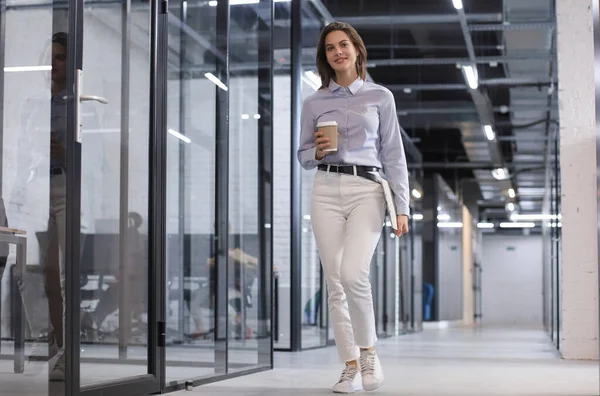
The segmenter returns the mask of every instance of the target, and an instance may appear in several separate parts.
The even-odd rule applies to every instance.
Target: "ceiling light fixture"
[[[491,171],[493,177],[497,180],[505,180],[509,178],[510,176],[507,169],[505,168],[498,168]]]
[[[43,65],[41,66],[20,66],[4,67],[4,72],[25,72],[44,71],[51,71],[53,66],[49,65]]]
[[[519,220],[524,221],[532,221],[553,220],[558,220],[562,219],[562,215],[542,214],[513,214],[510,218],[515,221]]]
[[[423,214],[415,213],[417,214],[413,214],[412,217],[415,220],[423,220]]]
[[[462,67],[463,72],[468,85],[473,90],[478,88],[478,79],[477,70],[474,66],[468,65],[467,65]]]
[[[515,195],[515,190],[513,188],[509,188],[508,190],[508,194],[510,198],[515,198],[516,194]]]
[[[490,141],[494,140],[495,138],[495,133],[491,125],[485,125],[484,127],[484,131],[487,139]]]
[[[477,224],[477,228],[482,229],[492,229],[494,228],[494,224],[493,223],[489,223],[481,222]]]
[[[531,222],[525,222],[521,223],[517,222],[503,222],[499,224],[500,228],[531,228],[535,227],[535,223]]]
[[[185,143],[190,144],[191,142],[191,140],[187,137],[183,135],[179,132],[173,129],[169,128],[168,131],[168,133],[177,138]]]
[[[515,206],[513,202],[509,202],[507,205],[507,210],[511,212],[513,212],[515,210]]]
[[[306,78],[308,84],[312,86],[315,90],[318,90],[321,85],[321,78],[313,71],[307,71],[303,74]]]
[[[463,223],[461,222],[438,222],[437,224],[438,228],[461,228],[463,227]]]
[[[218,78],[213,74],[209,72],[210,73],[205,73],[205,77],[216,85],[220,88],[226,91],[228,90],[227,86]]]
[[[459,10],[463,9],[463,7],[462,0],[452,0],[453,5],[455,8],[455,9]]]
[[[412,192],[412,196],[416,199],[420,199],[422,196],[421,192],[416,189],[413,189]]]

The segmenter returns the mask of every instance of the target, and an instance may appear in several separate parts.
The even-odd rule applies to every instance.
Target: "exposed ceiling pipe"
[[[458,15],[448,14],[439,14],[437,15],[427,14],[421,15],[390,15],[368,16],[341,16],[337,19],[346,22],[354,26],[370,26],[393,25],[416,25],[458,23],[460,19]],[[479,14],[471,14],[465,15],[465,19],[474,23],[497,23],[502,21],[502,14],[498,13],[481,13]]]
[[[483,86],[504,86],[537,87],[550,86],[556,83],[554,79],[548,79],[544,80],[531,78],[529,79],[523,78],[519,79],[511,78],[495,78],[497,79],[480,80],[479,84]],[[465,90],[469,87],[465,84],[456,84],[450,83],[448,84],[394,84],[386,85],[387,88],[393,91],[431,91],[454,90]]]
[[[470,162],[423,162],[419,164],[409,164],[409,168],[414,169],[468,169],[491,170],[497,167],[491,162]],[[505,165],[511,167],[524,167],[531,168],[545,166],[542,160],[539,161],[522,161],[510,163],[506,163]]]
[[[497,56],[490,56],[471,59],[472,58],[412,58],[384,59],[370,60],[366,63],[368,67],[395,66],[431,65],[461,65],[469,63],[478,64],[501,63],[505,63],[514,61],[535,60],[548,61],[550,58],[550,54],[538,52],[523,52],[525,53]]]
[[[496,31],[519,30],[530,30],[549,29],[553,29],[556,25],[555,21],[548,21],[546,22],[507,23],[497,24],[472,24],[467,28],[471,31]]]
[[[399,108],[397,112],[399,116],[404,116],[416,114],[477,114],[481,116],[481,110],[489,111],[492,113],[499,113],[506,114],[518,111],[521,112],[525,111],[548,112],[553,110],[556,108],[545,104],[535,105],[521,105],[516,108],[512,108],[508,106],[491,107],[484,109],[480,109],[476,107],[463,107],[459,106],[453,107],[435,107],[402,108],[401,104],[397,106]],[[493,125],[493,119],[489,120],[490,114],[486,114],[486,119],[480,121],[485,125]]]

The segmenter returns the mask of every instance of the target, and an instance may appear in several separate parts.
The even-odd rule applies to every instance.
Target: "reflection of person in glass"
[[[382,368],[374,347],[377,338],[369,273],[370,263],[381,234],[385,213],[385,201],[380,172],[382,168],[394,194],[398,217],[398,237],[408,231],[409,197],[407,166],[393,94],[384,87],[366,81],[366,51],[364,43],[354,28],[345,23],[335,22],[323,28],[317,48],[317,66],[322,82],[320,89],[304,101],[302,113],[300,146],[298,152],[299,161],[306,170],[317,167],[312,194],[311,221],[329,292],[329,307],[338,352],[346,365],[333,390],[340,393],[351,393],[362,388],[367,391],[378,389],[383,381]],[[331,146],[330,140],[317,131],[317,123],[336,120],[339,129],[337,151],[327,151]]]
[[[244,338],[250,339],[252,335],[252,330],[248,325],[246,328],[246,334],[241,334],[242,324],[242,304],[249,305],[251,297],[250,292],[250,287],[256,276],[258,263],[258,259],[239,248],[229,248],[230,272],[234,274],[230,279],[234,280],[233,285],[231,285],[228,294],[228,314],[229,318],[233,323],[233,330],[237,339]],[[207,264],[209,268],[209,276],[211,285],[202,285],[192,293],[191,309],[191,315],[196,325],[196,330],[189,335],[192,339],[206,338],[215,331],[212,327],[208,329],[205,327],[204,320],[203,310],[209,308],[214,309],[214,293],[216,289],[215,285],[217,278],[215,262],[214,256],[207,259]]]
[[[51,350],[54,354],[50,361],[50,380],[64,380],[65,364],[64,360],[65,280],[65,260],[64,256],[66,227],[66,139],[67,127],[66,122],[67,112],[66,101],[67,69],[67,34],[60,32],[54,34],[52,38],[52,66],[50,156],[50,203],[47,236],[47,247],[42,256],[45,288],[49,305],[50,319],[52,331],[50,335]]]

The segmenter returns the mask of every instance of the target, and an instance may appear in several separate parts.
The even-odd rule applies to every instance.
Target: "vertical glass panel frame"
[[[196,378],[209,378],[221,373],[216,361],[215,346],[216,295],[217,281],[215,254],[215,232],[216,222],[215,203],[216,187],[217,93],[223,86],[216,73],[216,58],[226,56],[217,49],[217,8],[205,2],[182,1],[169,1],[169,46],[167,81],[167,163],[166,296],[166,383],[173,384]]]
[[[271,28],[272,0],[263,0],[256,4],[230,6],[230,23],[229,54],[230,60],[229,99],[229,242],[227,292],[227,315],[229,323],[228,340],[228,372],[241,371],[261,365],[270,365],[270,296],[265,293],[270,291],[272,265],[270,221],[272,211],[270,185],[272,128],[271,73]]]

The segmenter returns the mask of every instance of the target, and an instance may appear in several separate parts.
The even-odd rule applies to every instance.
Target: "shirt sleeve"
[[[409,202],[409,186],[407,162],[402,140],[401,130],[400,130],[394,98],[392,92],[385,90],[385,98],[381,101],[379,117],[380,116],[379,132],[380,144],[380,157],[385,175],[394,194],[397,213],[406,215],[410,215]]]
[[[301,129],[299,147],[297,154],[298,159],[301,165],[304,169],[309,170],[316,168],[322,161],[315,159],[316,149],[314,133],[316,132],[316,117],[311,108],[311,103],[309,98],[303,102],[301,117]]]

